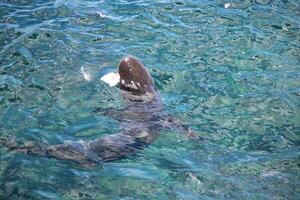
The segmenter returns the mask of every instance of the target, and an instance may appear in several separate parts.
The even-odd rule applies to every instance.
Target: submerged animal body
[[[122,59],[118,66],[118,72],[120,76],[119,88],[122,96],[127,105],[126,109],[120,110],[116,110],[112,109],[104,111],[104,114],[119,120],[123,127],[121,132],[101,137],[93,141],[83,142],[72,142],[56,145],[46,145],[42,143],[29,142],[22,145],[17,144],[13,139],[12,141],[6,140],[2,141],[2,144],[10,149],[29,154],[52,157],[58,159],[69,160],[77,162],[84,166],[123,158],[135,153],[154,141],[158,136],[161,129],[167,127],[180,127],[183,131],[188,132],[188,128],[183,128],[182,124],[169,120],[165,120],[166,116],[162,111],[162,105],[160,96],[155,87],[154,81],[142,63],[133,57],[129,56]]]
[[[118,66],[118,71],[120,78],[119,86],[121,94],[126,104],[126,108],[122,110],[109,109],[104,111],[104,115],[109,116],[121,122],[122,131],[120,133],[109,135],[88,143],[90,149],[104,160],[113,160],[122,158],[132,154],[141,149],[155,140],[159,134],[160,129],[163,128],[161,121],[163,119],[162,104],[160,96],[156,89],[152,78],[142,63],[133,57],[125,57],[120,62]]]

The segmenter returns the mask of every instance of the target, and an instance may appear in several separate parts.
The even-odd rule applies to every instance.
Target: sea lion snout
[[[127,56],[127,57],[122,58],[118,66],[118,70],[120,77],[120,88],[124,90],[132,91],[136,94],[139,95],[147,93],[145,92],[153,93],[155,92],[155,88],[153,80],[151,76],[148,72],[147,70],[141,62],[135,58],[131,56]]]

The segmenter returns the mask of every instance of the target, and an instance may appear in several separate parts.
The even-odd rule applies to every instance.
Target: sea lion
[[[84,166],[88,166],[105,161],[109,161],[123,158],[128,156],[143,148],[154,141],[158,137],[159,133],[162,128],[176,128],[190,136],[195,137],[196,135],[192,134],[189,128],[185,126],[178,120],[168,117],[162,110],[162,104],[159,92],[157,90],[153,79],[143,64],[137,59],[131,56],[127,56],[121,60],[118,65],[119,81],[119,86],[121,94],[127,106],[126,109],[120,110],[109,109],[105,110],[98,109],[97,112],[102,112],[104,115],[112,117],[121,123],[122,131],[119,133],[105,136],[93,141],[83,142],[72,142],[56,145],[47,146],[46,144],[31,142],[20,145],[13,140],[2,140],[2,144],[10,149],[21,152],[33,155],[48,156],[58,159],[69,160],[77,162]]]

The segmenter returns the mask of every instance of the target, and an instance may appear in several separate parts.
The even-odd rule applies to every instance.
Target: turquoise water
[[[138,57],[149,69],[162,96],[165,112],[180,119],[191,127],[204,141],[193,142],[174,130],[164,130],[155,142],[135,155],[123,160],[105,163],[101,167],[85,168],[71,162],[21,154],[0,147],[0,199],[188,199],[300,199],[300,30],[300,2],[296,0],[256,0],[251,1],[169,0],[152,1],[78,0],[37,1],[29,0],[2,0],[0,4],[0,137],[15,136],[18,140],[43,142],[49,144],[58,144],[68,140],[92,140],[101,136],[118,132],[120,127],[116,120],[94,112],[95,108],[123,108],[124,104],[116,88],[112,88],[100,81],[100,76],[106,72],[115,70],[120,59],[128,54]],[[92,76],[90,81],[85,80],[81,72],[82,67]]]

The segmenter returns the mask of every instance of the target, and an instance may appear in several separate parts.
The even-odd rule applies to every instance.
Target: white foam
[[[118,84],[120,80],[120,77],[118,73],[111,72],[107,74],[106,74],[103,76],[102,76],[100,80],[108,84],[112,87]]]
[[[81,65],[81,69],[80,69],[83,76],[85,80],[90,81],[92,78],[90,73],[86,71],[86,69],[82,66]]]
[[[103,18],[104,18],[108,16],[103,13],[103,12],[97,11],[99,12],[96,12],[99,16]]]
[[[225,3],[224,5],[224,9],[225,7],[226,9],[230,7],[231,5],[231,3]]]

